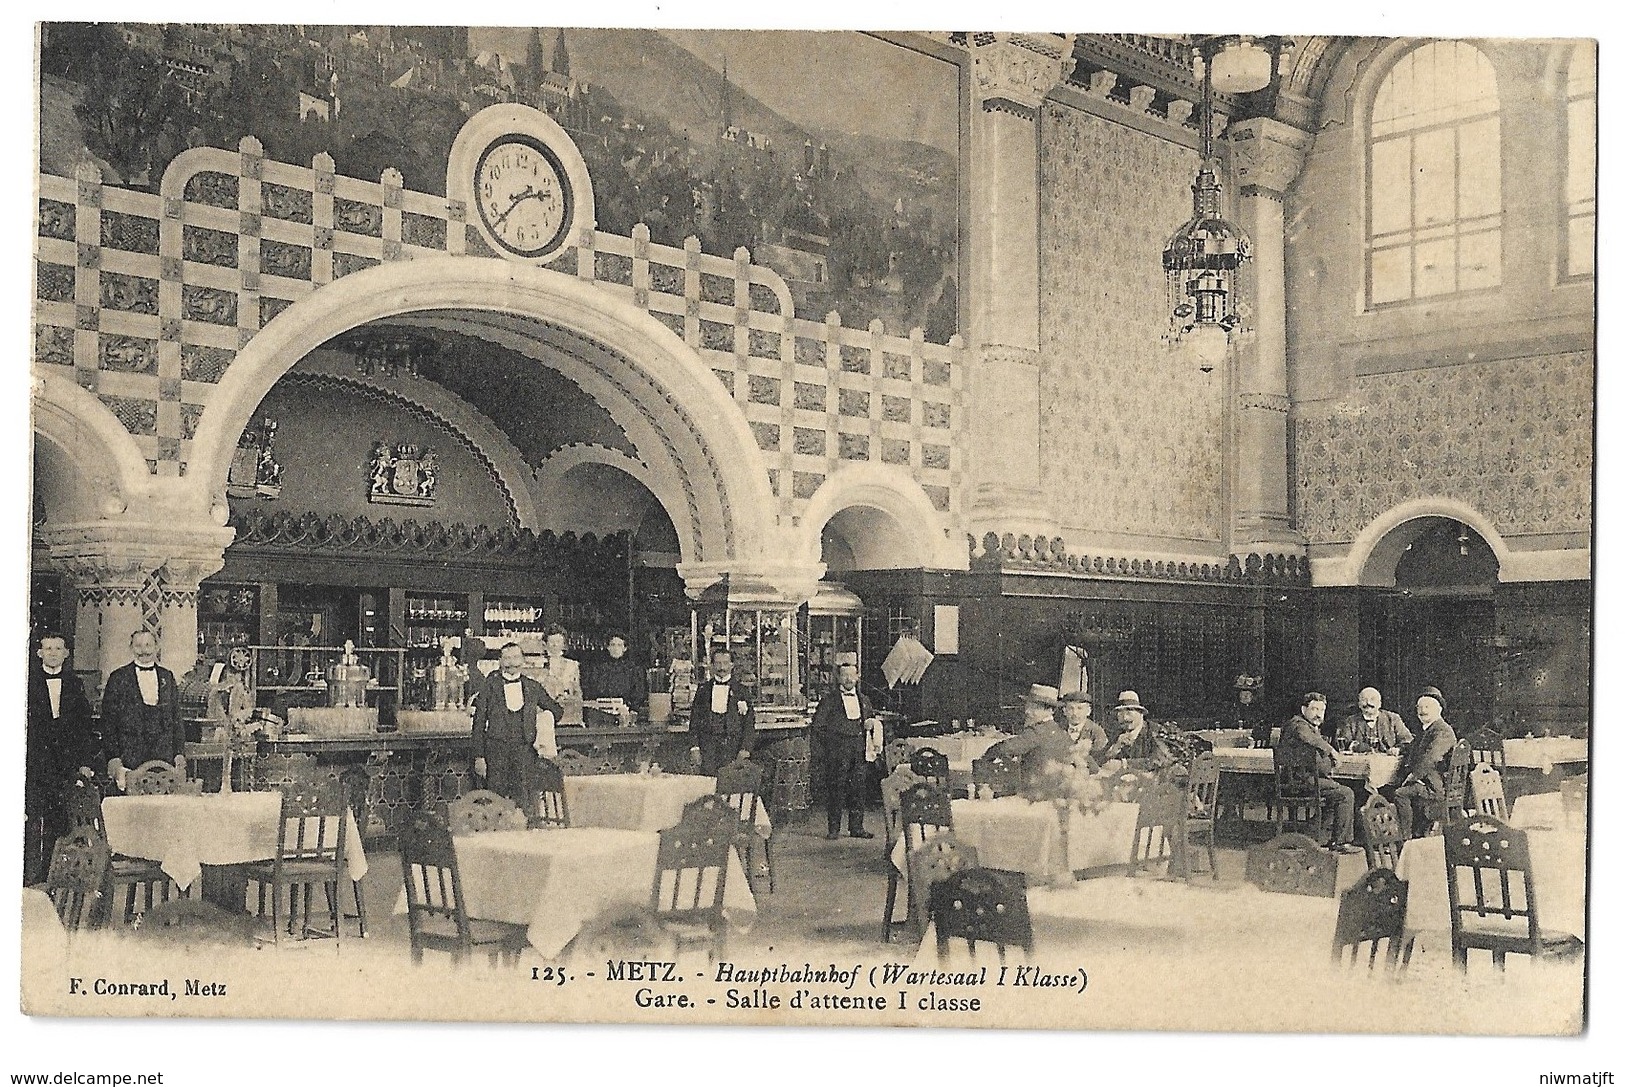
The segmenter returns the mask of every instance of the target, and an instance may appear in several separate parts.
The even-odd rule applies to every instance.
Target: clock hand
[[[508,218],[521,202],[532,196],[539,195],[528,184],[521,192],[514,197],[505,211],[491,223],[491,227],[494,231]]]

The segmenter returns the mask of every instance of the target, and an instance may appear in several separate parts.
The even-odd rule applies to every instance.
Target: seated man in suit
[[[1423,731],[1407,746],[1393,782],[1382,790],[1396,804],[1402,832],[1407,839],[1417,830],[1425,834],[1437,812],[1441,817],[1445,794],[1445,775],[1450,755],[1458,742],[1453,730],[1443,716],[1445,705],[1444,695],[1432,686],[1423,689],[1417,699],[1415,710]]]
[[[1171,764],[1174,760],[1167,747],[1146,721],[1146,710],[1135,691],[1127,690],[1121,692],[1115,710],[1120,731],[1115,739],[1099,757],[1102,765],[1110,761],[1119,761],[1137,769],[1159,770]]]
[[[1307,692],[1301,700],[1299,711],[1283,728],[1275,747],[1275,759],[1279,763],[1296,758],[1315,763],[1322,805],[1328,800],[1335,803],[1336,809],[1331,845],[1339,854],[1360,852],[1353,842],[1354,790],[1332,779],[1337,756],[1335,750],[1320,732],[1325,717],[1326,699],[1320,692]]]
[[[1368,687],[1358,692],[1357,713],[1344,719],[1336,731],[1337,746],[1344,751],[1376,751],[1389,754],[1399,753],[1414,738],[1400,716],[1392,711],[1382,709],[1381,693],[1376,688]]]
[[[1092,702],[1086,691],[1070,692],[1061,699],[1062,719],[1074,746],[1074,760],[1087,759],[1091,764],[1102,756],[1110,742],[1103,727],[1092,719]]]
[[[1001,755],[1021,759],[1022,792],[1030,792],[1033,784],[1046,776],[1051,763],[1067,769],[1073,765],[1076,749],[1071,735],[1056,722],[1055,714],[1060,705],[1056,687],[1034,683],[1023,700],[1024,726],[1021,732],[990,747],[984,752],[983,759]]]

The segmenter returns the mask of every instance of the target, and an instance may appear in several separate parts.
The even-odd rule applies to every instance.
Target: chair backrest
[[[906,844],[904,849],[911,851],[938,833],[952,830],[953,820],[950,797],[945,787],[928,781],[922,781],[905,789],[900,798],[899,825]]]
[[[754,825],[760,801],[763,777],[761,767],[747,760],[736,760],[719,769],[716,780],[715,794],[723,798],[734,811],[742,824]]]
[[[1369,869],[1396,869],[1405,840],[1399,820],[1397,807],[1382,794],[1374,792],[1359,812]]]
[[[512,799],[487,789],[478,789],[465,794],[449,804],[447,821],[452,835],[470,834],[494,831],[524,829],[527,823],[524,815]]]
[[[1559,789],[1563,811],[1566,823],[1577,817],[1584,819],[1587,814],[1588,788],[1588,773],[1560,780]]]
[[[92,828],[80,827],[55,841],[47,877],[46,892],[51,899],[64,926],[70,932],[92,926],[107,878],[110,856],[105,839]]]
[[[1479,761],[1469,773],[1469,783],[1473,802],[1472,806],[1478,813],[1491,816],[1504,821],[1508,815],[1506,802],[1501,775],[1492,763]]]
[[[174,764],[161,760],[152,760],[143,764],[127,775],[125,788],[128,795],[172,795],[201,792],[201,783],[188,783],[182,769]]]
[[[348,810],[347,790],[342,783],[330,779],[292,785],[282,791],[277,861],[323,862],[333,864],[336,873],[343,862]]]
[[[1317,752],[1306,744],[1293,743],[1276,746],[1273,750],[1275,796],[1278,802],[1314,802],[1318,804],[1320,800],[1319,774]]]
[[[1463,802],[1465,801],[1469,773],[1473,764],[1472,748],[1466,740],[1460,740],[1448,755],[1446,760],[1444,781],[1447,798]]]
[[[1460,936],[1467,914],[1480,919],[1493,916],[1509,920],[1523,919],[1527,926],[1527,940],[1536,955],[1541,945],[1534,880],[1530,865],[1527,833],[1511,828],[1498,819],[1481,814],[1450,822],[1444,827],[1445,862],[1453,938]],[[1465,870],[1471,872],[1471,879],[1462,879]]]
[[[1021,785],[1022,761],[1021,757],[997,753],[990,753],[972,761],[972,780],[979,793],[985,784],[996,798],[1019,794]]]
[[[902,739],[895,739],[884,746],[882,753],[885,768],[888,775],[909,761],[911,750],[906,740]]]
[[[1397,963],[1404,934],[1409,885],[1389,869],[1373,868],[1341,896],[1333,939],[1333,959],[1341,965],[1346,961],[1358,966],[1363,945],[1369,945],[1366,966],[1373,969],[1382,945],[1386,940],[1386,969],[1392,970]]]
[[[453,920],[460,940],[465,946],[471,943],[469,922],[463,898],[453,838],[448,824],[436,813],[429,811],[409,811],[398,827],[401,869],[408,905],[408,921],[414,942],[418,942],[423,919],[427,917],[442,917]]]
[[[1247,853],[1245,879],[1265,891],[1331,898],[1334,894],[1337,875],[1337,855],[1329,850],[1321,849],[1313,839],[1303,834],[1287,833],[1249,849]]]
[[[723,923],[722,913],[729,856],[738,831],[738,815],[719,796],[704,796],[685,806],[682,820],[676,825],[660,831],[656,867],[651,894],[651,908],[658,917],[670,920],[706,923],[719,932]]]
[[[1504,737],[1497,731],[1491,728],[1485,728],[1476,733],[1470,738],[1471,752],[1474,763],[1480,765],[1487,764],[1499,771],[1505,767]]]
[[[922,781],[905,763],[900,765],[881,782],[880,788],[882,799],[888,846],[896,840],[900,832],[901,822],[901,796],[909,788]]]
[[[1158,782],[1143,790],[1140,795],[1130,862],[1130,872],[1136,872],[1149,865],[1172,857],[1175,840],[1183,833],[1187,799],[1186,794],[1171,784]]]
[[[1019,873],[980,868],[966,868],[950,874],[932,887],[929,916],[935,927],[939,961],[947,959],[951,939],[964,939],[973,957],[978,943],[995,944],[1000,962],[1005,960],[1007,947],[1019,947],[1030,957],[1033,950],[1032,928],[1027,901],[1025,876]]]
[[[92,829],[98,834],[105,835],[102,807],[102,796],[98,787],[92,782],[78,779],[64,790],[63,799],[67,820],[67,826],[70,831],[84,827]]]
[[[1192,760],[1186,785],[1187,805],[1187,817],[1196,820],[1211,820],[1215,818],[1218,807],[1220,772],[1216,758],[1210,750],[1199,754]]]
[[[946,788],[950,783],[949,760],[945,754],[930,746],[917,748],[909,758],[909,763],[913,771],[922,778],[936,783]]]
[[[909,852],[907,859],[910,892],[909,899],[911,915],[923,930],[930,900],[931,890],[936,884],[955,872],[978,866],[977,853],[974,847],[959,844],[951,830],[933,836]]]
[[[534,794],[532,799],[533,807],[529,814],[529,821],[532,826],[569,827],[569,818],[563,771],[555,761],[543,757],[538,760],[534,774]]]

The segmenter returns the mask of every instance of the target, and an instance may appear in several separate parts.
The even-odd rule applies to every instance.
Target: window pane
[[[1371,231],[1374,236],[1407,229],[1411,226],[1410,157],[1410,140],[1403,138],[1374,143],[1371,149]]]
[[[1457,291],[1456,272],[1456,246],[1453,238],[1441,241],[1424,243],[1416,246],[1416,281],[1415,296],[1420,297]]]
[[[1498,213],[1501,209],[1500,176],[1499,163],[1500,155],[1498,118],[1493,117],[1463,125],[1459,131],[1459,215],[1464,218]]]
[[[1458,288],[1465,291],[1494,287],[1500,283],[1500,230],[1465,235],[1460,239],[1459,278]]]
[[[1567,259],[1567,274],[1571,276],[1585,276],[1594,275],[1595,217],[1587,215],[1572,219],[1569,223]]]
[[[1379,304],[1407,299],[1411,296],[1411,249],[1407,247],[1374,251],[1371,258],[1371,304]]]
[[[1570,102],[1568,112],[1568,131],[1567,198],[1570,203],[1595,197],[1596,187],[1596,99],[1588,98]]]
[[[1417,134],[1414,144],[1415,195],[1415,213],[1418,226],[1454,221],[1456,217],[1455,196],[1455,132],[1452,128]]]

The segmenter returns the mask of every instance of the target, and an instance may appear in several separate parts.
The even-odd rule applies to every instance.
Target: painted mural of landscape
[[[642,221],[656,242],[676,246],[695,234],[707,252],[729,255],[741,245],[788,280],[800,315],[817,319],[835,309],[849,327],[879,319],[894,333],[921,326],[931,342],[944,342],[957,328],[958,68],[863,33],[757,32],[279,25],[48,24],[42,28],[41,166],[66,175],[83,159],[96,160],[108,182],[152,190],[173,155],[193,145],[233,147],[244,134],[258,136],[270,158],[302,164],[325,150],[343,173],[371,180],[393,165],[411,189],[442,193],[451,140],[468,116],[495,102],[522,102],[543,109],[571,133],[593,173],[599,229],[624,235]]]

